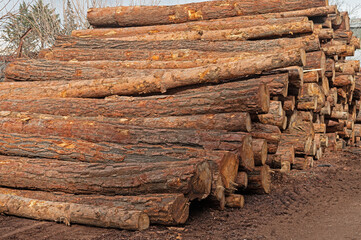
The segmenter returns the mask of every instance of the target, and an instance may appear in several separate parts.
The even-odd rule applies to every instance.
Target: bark
[[[248,173],[248,180],[249,178],[248,185],[247,190],[248,190],[254,193],[261,194],[266,194],[270,193],[271,189],[271,180],[270,169],[268,165],[264,165],[264,166],[257,167],[254,171]]]
[[[303,111],[299,111],[296,113],[299,118],[303,121],[309,122],[313,122],[313,116],[312,112]]]
[[[269,87],[270,95],[279,95],[284,96],[286,97],[288,92],[289,76],[289,74],[287,73],[283,73],[281,74],[269,75],[265,75],[261,76],[258,78],[252,79],[258,81],[265,84]]]
[[[354,79],[353,75],[337,75],[334,80],[333,83],[333,85],[337,87],[341,87],[351,85],[354,83],[355,83],[355,79]]]
[[[248,185],[248,174],[245,172],[238,172],[238,174],[235,181],[236,184],[239,189],[246,189]]]
[[[285,164],[287,162],[291,164],[294,162],[295,154],[295,152],[293,144],[287,144],[283,145],[280,145],[277,150],[276,154],[273,155],[272,159],[272,163],[271,167],[277,169],[282,169],[282,168]]]
[[[307,121],[303,120],[303,117],[297,112],[295,112],[291,117],[289,122],[289,126],[287,130],[284,132],[288,133],[302,135],[312,136],[313,139],[315,133],[314,131],[314,128],[312,122]]]
[[[328,6],[328,1],[323,0],[311,1],[301,1],[285,3],[280,6],[279,1],[263,1],[252,1],[248,2],[236,1],[227,1],[229,2],[220,1],[193,3],[180,5],[166,6],[153,6],[119,7],[96,8],[92,8],[88,10],[87,18],[90,24],[97,27],[120,27],[156,25],[178,23],[203,20],[216,19],[230,17],[279,12],[284,12],[319,7],[324,7]]]
[[[301,170],[305,170],[309,168],[308,166],[308,162],[307,158],[295,158],[294,162],[292,166],[292,169]]]
[[[353,56],[355,52],[355,46],[347,45],[325,45],[321,47],[327,56],[330,56],[337,55],[341,57]]]
[[[336,29],[343,30],[350,30],[350,19],[348,13],[349,12],[341,12],[340,14],[342,18],[342,22],[341,25],[337,26]]]
[[[347,42],[347,44],[350,44],[353,34],[353,32],[349,30],[337,30],[333,33],[335,34],[334,38],[338,40],[343,40]]]
[[[332,79],[335,77],[335,61],[333,59],[327,58],[326,61],[326,69],[325,76]]]
[[[326,133],[326,124],[318,124],[314,123],[313,125],[315,130],[315,133]]]
[[[319,75],[318,71],[308,71],[310,72],[305,72],[304,75],[304,83],[315,83],[319,82]]]
[[[325,105],[323,108],[321,108],[320,114],[323,115],[330,115],[331,113],[331,104],[327,101],[326,100]]]
[[[293,112],[295,108],[296,103],[296,99],[295,96],[289,96],[283,99],[283,109],[287,112]]]
[[[240,41],[261,39],[290,36],[296,34],[313,33],[313,22],[311,21],[300,20],[287,23],[278,23],[266,25],[259,25],[251,27],[240,27],[241,25],[237,27],[218,30],[199,29],[186,31],[165,32],[149,33],[128,36],[118,37],[116,38],[123,41],[161,41],[180,40],[184,40],[229,41]]]
[[[354,130],[355,134],[355,137],[361,137],[361,124],[355,124]]]
[[[303,96],[297,100],[297,109],[302,110],[316,110],[318,105],[317,102],[317,96]]]
[[[173,162],[124,164],[125,163],[104,164],[92,163],[70,162],[48,159],[39,159],[18,157],[0,156],[1,165],[0,166],[1,173],[0,177],[2,186],[6,187],[46,191],[56,191],[77,194],[127,195],[135,195],[159,193],[182,193],[191,199],[204,199],[210,194],[212,178],[210,166],[206,161],[194,160]]]
[[[306,60],[307,64],[306,65],[304,68],[306,70],[316,70],[318,71],[320,76],[323,77],[325,73],[326,69],[326,57],[323,51],[317,51],[313,52],[310,52],[306,54]]]
[[[293,38],[281,38],[265,40],[249,41],[194,41],[182,40],[160,41],[122,41],[118,39],[100,39],[96,38],[89,39],[77,38],[65,36],[58,37],[54,46],[54,50],[61,50],[66,51],[69,47],[69,50],[79,49],[83,49],[87,50],[92,49],[92,51],[102,50],[106,51],[111,50],[126,50],[127,55],[131,54],[135,50],[141,50],[146,51],[152,50],[154,54],[158,52],[153,50],[172,50],[167,52],[174,53],[170,61],[177,57],[175,56],[176,52],[180,55],[188,52],[183,49],[195,50],[189,53],[200,53],[196,51],[217,52],[231,52],[233,57],[235,52],[255,52],[262,53],[276,51],[285,51],[291,49],[302,48],[306,51],[318,51],[320,48],[320,41],[318,37],[312,34]],[[206,54],[197,54],[204,59]],[[135,28],[122,28],[121,30],[130,30]],[[213,53],[213,58],[217,57],[217,55]],[[134,53],[140,54],[142,52],[139,51]],[[174,26],[178,29],[178,24]],[[175,51],[182,49],[184,51]],[[156,57],[152,57],[151,59],[156,59]],[[96,31],[101,29],[93,29]],[[157,53],[162,53],[161,51]]]
[[[278,101],[271,101],[270,104],[270,109],[268,113],[264,114],[260,114],[258,115],[258,119],[261,123],[265,124],[274,125],[279,127],[284,130],[286,127],[284,124],[286,116],[285,112],[282,107],[282,102]]]
[[[335,37],[334,30],[331,28],[322,28],[322,26],[315,25],[314,28],[314,32],[319,38],[319,39],[323,40],[327,40],[332,39]]]
[[[311,147],[312,141],[312,136],[304,134],[299,134],[301,133],[296,134],[286,133],[282,133],[281,137],[280,146],[293,146],[294,148],[294,152],[297,154],[304,154],[308,152]]]
[[[361,42],[360,38],[356,37],[357,36],[352,36],[352,37],[350,41],[350,45],[352,45],[356,48],[354,49],[360,49],[361,47]]]
[[[323,107],[325,103],[326,99],[325,100],[325,95],[320,86],[316,83],[305,83],[299,93],[299,98],[301,98],[311,96],[317,97],[317,109],[319,109]]]
[[[28,198],[41,201],[62,202],[77,204],[87,205],[95,207],[102,207],[117,208],[121,210],[141,211],[148,215],[149,219],[152,224],[172,225],[179,224],[184,224],[188,218],[189,214],[189,200],[182,195],[184,194],[154,194],[135,196],[113,196],[91,195],[76,195],[61,193],[57,192],[57,193],[38,191],[22,190],[16,189],[0,188],[0,193],[20,197]]]
[[[330,102],[331,107],[332,106],[336,106],[334,105],[337,104],[338,100],[338,95],[337,88],[331,88],[329,94],[328,98],[327,96],[327,101]]]
[[[232,194],[226,197],[226,206],[232,208],[243,208],[244,206],[244,197],[242,195],[238,194]]]
[[[254,160],[255,166],[260,166],[265,165],[267,158],[268,150],[267,141],[264,139],[253,139],[252,142],[252,146],[254,154]]]
[[[253,123],[252,125],[252,129],[251,134],[253,138],[258,139],[265,139],[267,142],[268,148],[268,152],[271,153],[275,153],[277,149],[279,141],[280,141],[281,137],[281,133],[280,129],[276,126],[263,124],[259,123]]]
[[[269,71],[264,71],[263,74],[279,74],[288,73],[288,88],[287,86],[288,91],[289,92],[285,94],[293,94],[297,95],[297,92],[300,87],[302,87],[303,83],[303,68],[301,67],[296,66],[292,66],[290,67],[277,69]],[[284,93],[282,95],[286,96]]]
[[[131,230],[146,230],[149,226],[149,217],[144,213],[140,211],[128,210],[127,209],[121,210],[114,207],[94,206],[83,204],[78,204],[63,202],[44,201],[5,194],[0,194],[0,212],[4,214],[41,220],[61,222],[65,223],[67,226],[73,223],[90,225],[100,227],[115,228]]]
[[[325,76],[323,76],[321,80],[322,80],[321,85],[321,87],[320,85],[321,89],[325,96],[325,101],[326,99],[326,98],[328,95],[329,97],[330,91],[329,79]]]

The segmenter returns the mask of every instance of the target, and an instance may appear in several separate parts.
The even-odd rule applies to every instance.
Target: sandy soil
[[[290,175],[275,176],[272,194],[259,196],[255,195],[246,196],[246,205],[244,209],[229,209],[222,211],[207,208],[196,203],[192,205],[191,217],[185,226],[178,227],[152,226],[149,230],[142,232],[121,231],[113,229],[105,229],[74,225],[70,227],[50,222],[43,222],[6,216],[0,216],[0,239],[25,239],[29,240],[54,239],[100,240],[121,239],[252,239],[292,239],[296,240],[315,239],[320,240],[361,239],[361,148],[349,148],[345,152],[333,153],[327,153],[323,160],[316,162],[315,168],[307,171],[292,171]]]

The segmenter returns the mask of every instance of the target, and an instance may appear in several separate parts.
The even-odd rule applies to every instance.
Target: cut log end
[[[244,196],[237,194],[232,194],[226,197],[226,206],[232,208],[243,208],[245,203]]]
[[[194,177],[193,176],[191,187],[192,185],[192,189],[187,197],[188,197],[192,200],[193,199],[204,199],[211,193],[212,175],[211,171],[210,166],[207,162],[202,162],[204,163],[199,164],[197,168],[197,172]]]

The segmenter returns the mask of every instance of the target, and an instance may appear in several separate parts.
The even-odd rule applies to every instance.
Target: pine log
[[[355,52],[355,46],[347,45],[325,45],[323,46],[322,47],[323,52],[324,51],[327,56],[339,55],[341,57],[353,56]]]
[[[215,54],[199,54],[199,51],[212,52],[231,52],[233,55],[222,55],[229,57],[234,55],[234,52],[255,52],[264,54],[265,52],[280,51],[286,51],[291,49],[302,48],[306,51],[318,51],[320,48],[320,41],[318,37],[312,34],[293,38],[281,38],[264,40],[250,41],[192,41],[182,40],[160,41],[123,41],[116,39],[102,39],[94,38],[90,39],[76,38],[65,36],[58,37],[53,50],[57,51],[61,50],[65,51],[69,48],[70,50],[79,49],[92,49],[92,51],[102,50],[106,51],[111,50],[126,50],[127,55],[131,54],[132,50],[140,50],[147,51],[152,50],[174,50],[169,52],[174,54],[168,60],[173,60],[179,57],[175,55],[177,54],[183,57],[188,52],[192,54],[198,53],[196,57],[205,59],[205,55],[214,59]],[[184,49],[197,50],[193,51],[175,51]],[[178,29],[178,24],[174,26]],[[157,57],[153,57],[151,59],[157,59]],[[140,51],[134,53],[140,54]],[[130,28],[122,28],[125,30]],[[163,53],[159,51],[158,54]],[[152,53],[157,53],[156,51]]]
[[[338,40],[343,40],[347,42],[347,44],[350,44],[351,38],[352,40],[353,32],[349,30],[337,30],[335,31],[334,32],[335,36],[333,37]]]
[[[299,113],[300,112],[295,112],[290,118],[288,129],[284,132],[286,133],[302,135],[308,136],[312,136],[313,139],[315,133],[314,131],[314,128],[312,122],[307,121],[303,120],[302,114],[301,116]]]
[[[311,141],[311,146],[309,150],[310,151],[308,151],[302,154],[304,154],[310,156],[316,156],[317,154],[317,149],[318,151],[316,144],[314,140]]]
[[[304,75],[304,83],[315,83],[319,82],[319,75],[318,71],[308,71],[310,72],[305,72]]]
[[[34,200],[58,202],[64,202],[76,204],[84,204],[96,207],[107,207],[111,208],[115,207],[119,209],[137,211],[141,211],[149,216],[150,223],[155,224],[169,225],[180,224],[184,224],[188,218],[189,214],[189,200],[181,194],[154,194],[134,196],[113,196],[91,195],[75,195],[56,192],[58,193],[49,192],[24,190],[4,188],[0,188],[0,193],[15,196],[34,199]]]
[[[277,150],[276,155],[275,153],[272,159],[272,163],[271,167],[277,169],[281,169],[283,166],[285,162],[289,162],[291,165],[294,161],[295,156],[295,152],[293,144],[280,144]]]
[[[354,46],[356,50],[357,49],[360,49],[361,47],[361,42],[360,38],[356,37],[357,36],[352,36],[351,40],[350,41],[350,45]]]
[[[289,74],[287,73],[282,73],[284,74],[266,75],[261,76],[257,79],[253,79],[260,82],[261,82],[265,84],[269,87],[270,95],[281,95],[285,97],[287,96],[288,92],[289,78]]]
[[[248,185],[247,190],[253,193],[262,194],[266,194],[270,193],[271,189],[271,178],[270,171],[271,171],[268,165],[262,165],[264,166],[256,167],[254,171],[248,173]]]
[[[323,7],[328,6],[328,1],[324,0],[310,1],[300,1],[281,4],[277,1],[272,2],[263,0],[258,2],[254,0],[249,2],[235,1],[219,1],[195,3],[169,6],[146,6],[124,7],[92,8],[88,10],[87,18],[90,24],[97,27],[120,27],[156,25],[178,23],[200,20],[218,19],[221,18],[248,15],[299,10],[315,7]]]
[[[355,124],[354,129],[355,137],[361,137],[361,124]]]
[[[248,185],[248,174],[245,172],[238,172],[238,174],[235,181],[236,184],[239,189],[246,189]]]
[[[336,27],[336,29],[343,30],[350,30],[350,19],[348,13],[349,12],[341,12],[340,14],[342,18],[342,22],[341,25]]]
[[[336,136],[338,136],[337,133],[327,133],[326,135],[328,136],[329,142],[329,149],[330,149],[334,151],[338,150],[336,148],[336,146],[338,137]]]
[[[299,94],[299,98],[302,98],[308,96],[313,96],[317,97],[317,109],[319,109],[324,106],[325,102],[325,95],[320,86],[316,83],[305,83],[301,89],[300,90]]]
[[[355,79],[354,79],[353,75],[336,75],[335,79],[333,81],[333,85],[337,87],[341,87],[351,85],[355,83]]]
[[[294,114],[297,114],[297,118],[298,117],[303,121],[309,122],[313,122],[313,116],[312,112],[302,111],[298,111]]]
[[[59,222],[63,222],[67,225],[74,223],[90,225],[100,227],[106,227],[133,230],[146,230],[149,226],[149,216],[141,211],[124,209],[124,211],[115,207],[95,206],[62,202],[43,201],[35,199],[27,198],[5,194],[0,194],[0,212],[10,215],[35,219]]]
[[[281,137],[280,146],[293,146],[294,148],[294,153],[299,154],[304,154],[310,150],[312,143],[312,136],[304,134],[298,133],[299,134],[286,133],[282,133]]]
[[[226,23],[233,19],[238,22],[242,23],[243,26],[251,26],[263,24],[270,21],[283,21],[278,18],[310,17],[315,16],[326,16],[329,14],[335,14],[339,15],[336,6],[325,6],[327,7],[308,8],[303,10],[282,12],[280,13],[277,12],[268,14],[244,16],[205,21],[201,21],[173,24],[175,25],[166,25],[148,26],[133,28],[101,28],[82,30],[76,30],[72,31],[72,36],[76,37],[85,38],[115,38],[113,37],[132,35],[140,33],[163,32],[169,32],[177,30],[179,31],[183,30],[184,31],[192,29],[196,29],[200,27],[208,27],[211,29],[218,29],[222,27],[227,27]]]
[[[303,85],[303,68],[298,66],[293,66],[289,67],[277,69],[276,69],[269,71],[264,71],[263,74],[277,74],[288,73],[288,93],[291,94],[297,95],[298,93],[298,89],[302,87]],[[284,93],[283,96],[285,96]]]
[[[254,154],[254,158],[255,166],[260,166],[265,165],[267,158],[268,150],[267,141],[264,139],[253,139],[252,142],[252,146]]]
[[[292,169],[301,170],[305,170],[309,168],[309,166],[307,158],[295,158],[294,163],[292,165]]]
[[[321,80],[322,80],[321,84],[320,88],[321,86],[321,89],[325,96],[326,98],[330,93],[330,88],[329,79],[325,76],[323,76]]]
[[[274,125],[279,127],[284,130],[287,127],[283,125],[286,117],[286,114],[282,106],[282,102],[278,101],[271,101],[270,104],[270,108],[268,113],[264,114],[260,114],[257,116],[259,121],[264,124]]]
[[[244,206],[244,196],[243,196],[239,194],[232,194],[226,197],[226,206],[232,208],[243,208]]]
[[[331,88],[329,94],[328,98],[327,96],[327,101],[329,102],[332,107],[336,105],[338,101],[338,95],[337,88]]]
[[[294,34],[298,34],[313,33],[313,22],[301,20],[287,23],[278,23],[267,25],[259,25],[251,27],[240,28],[241,25],[235,28],[220,30],[212,30],[200,29],[187,31],[165,32],[139,34],[131,36],[116,37],[118,39],[124,41],[159,41],[182,40],[188,40],[225,41],[241,41],[261,39],[290,36]]]
[[[205,161],[195,160],[170,162],[134,164],[115,163],[111,164],[86,163],[78,162],[67,162],[56,160],[4,156],[0,156],[0,173],[1,185],[5,187],[27,189],[31,190],[54,191],[77,194],[127,195],[135,195],[159,193],[182,193],[191,199],[204,199],[210,194],[212,179],[210,165]]]
[[[325,73],[326,69],[326,57],[324,52],[322,51],[317,51],[313,52],[310,52],[306,54],[306,61],[307,63],[305,67],[303,68],[306,70],[315,70],[319,71],[320,78],[321,77],[323,77]]]
[[[313,123],[314,129],[315,129],[315,133],[324,133],[322,134],[326,133],[326,124],[319,124]]]
[[[295,108],[296,103],[296,99],[295,96],[287,96],[287,97],[283,99],[283,109],[287,112],[293,112]]]
[[[252,130],[251,132],[252,138],[259,139],[264,139],[267,141],[268,151],[270,153],[274,153],[277,151],[279,140],[280,142],[281,137],[281,133],[280,129],[276,126],[263,124],[259,123],[253,123],[252,126]]]
[[[297,109],[300,110],[316,110],[318,106],[317,96],[301,96],[303,97],[299,97],[299,99],[297,101]]]
[[[331,113],[331,106],[330,102],[326,101],[325,104],[325,106],[321,108],[320,113],[320,114],[325,115],[330,115]]]
[[[335,61],[333,59],[327,58],[326,61],[326,69],[325,76],[332,79],[335,77]]]
[[[319,38],[319,39],[323,40],[332,39],[335,37],[334,30],[331,28],[322,28],[322,26],[319,26],[315,25],[314,28],[314,32]]]

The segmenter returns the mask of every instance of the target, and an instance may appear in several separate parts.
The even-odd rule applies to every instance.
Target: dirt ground
[[[320,240],[361,239],[361,148],[350,148],[343,152],[335,153],[327,153],[321,161],[316,162],[313,169],[306,171],[293,171],[288,175],[276,178],[271,195],[256,195],[246,196],[246,205],[244,209],[228,209],[224,211],[220,211],[203,207],[195,203],[192,206],[191,216],[186,225],[179,227],[173,227],[153,226],[148,230],[141,232],[122,231],[113,229],[105,229],[76,225],[69,227],[57,223],[37,221],[6,216],[0,216],[0,239],[24,239],[29,240],[62,239],[106,240],[117,239],[243,239],[291,239],[296,240],[315,239]]]

